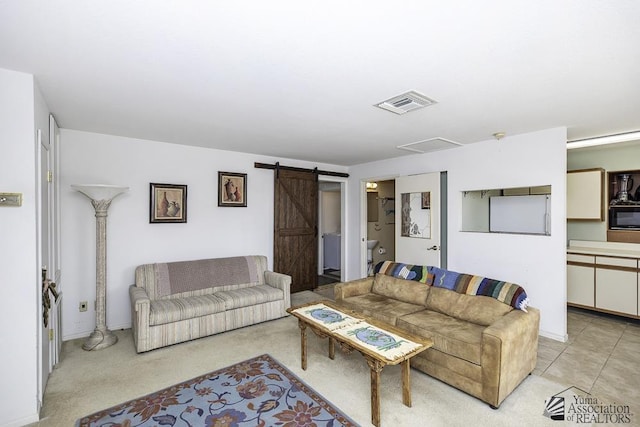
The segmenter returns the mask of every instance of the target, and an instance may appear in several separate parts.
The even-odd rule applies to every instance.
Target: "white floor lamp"
[[[109,347],[117,342],[117,336],[107,328],[106,321],[106,222],[108,209],[113,199],[118,195],[126,192],[129,188],[127,187],[97,184],[90,185],[71,185],[72,188],[80,192],[89,198],[95,210],[96,224],[96,327],[93,333],[88,337],[83,345],[83,349],[88,351],[97,350]]]

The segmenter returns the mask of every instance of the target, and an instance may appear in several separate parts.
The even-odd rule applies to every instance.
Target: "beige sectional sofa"
[[[145,264],[137,267],[135,274],[135,284],[130,287],[131,310],[134,340],[137,352],[142,352],[286,316],[286,309],[290,307],[290,276],[267,270],[267,259],[263,256],[247,256],[166,263]]]
[[[489,296],[471,295],[411,280],[407,280],[379,273],[374,277],[337,284],[334,289],[335,302],[351,309],[396,326],[413,334],[431,339],[434,343],[433,347],[411,359],[411,366],[484,401],[495,409],[536,367],[540,312],[530,306],[526,312]]]

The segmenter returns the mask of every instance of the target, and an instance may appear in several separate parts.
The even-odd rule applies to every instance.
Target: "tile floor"
[[[568,386],[575,386],[601,400],[632,405],[631,412],[640,419],[640,321],[586,311],[569,307],[567,321],[568,341],[564,343],[543,337],[539,338],[538,361],[534,374],[538,375]]]

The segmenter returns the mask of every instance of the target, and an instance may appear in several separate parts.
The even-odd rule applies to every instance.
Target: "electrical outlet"
[[[87,301],[83,301],[79,303],[79,311],[82,312],[86,312],[88,308],[88,303]]]

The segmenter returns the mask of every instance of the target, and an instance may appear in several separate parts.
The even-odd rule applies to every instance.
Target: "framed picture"
[[[227,207],[247,207],[247,174],[240,173],[218,172],[218,206]]]
[[[431,213],[430,208],[425,208],[425,194],[430,195],[429,192],[417,192],[413,193],[401,193],[401,236],[415,238],[431,238]]]
[[[430,192],[422,192],[422,209],[430,209]]]
[[[187,223],[187,185],[164,184],[154,183],[150,183],[150,223]]]

